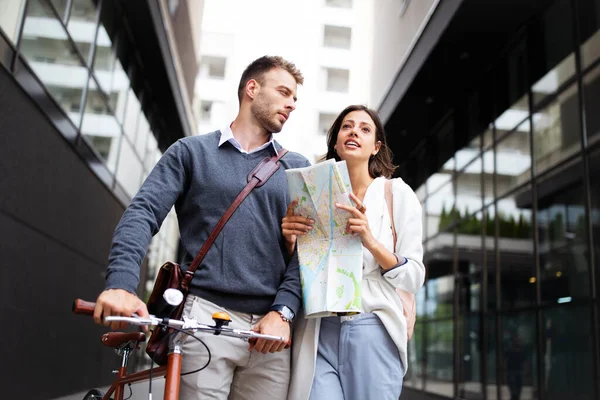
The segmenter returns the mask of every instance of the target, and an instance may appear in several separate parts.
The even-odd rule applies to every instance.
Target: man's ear
[[[253,100],[260,89],[260,86],[258,82],[254,79],[250,79],[246,84],[245,89],[246,94]]]

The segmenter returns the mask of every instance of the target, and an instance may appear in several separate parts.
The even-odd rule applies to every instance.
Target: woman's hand
[[[281,227],[288,253],[291,256],[294,250],[296,242],[298,236],[305,235],[308,231],[312,230],[312,225],[314,224],[314,220],[302,216],[294,215],[294,210],[299,201],[295,200],[288,206],[286,214],[282,221]]]
[[[377,241],[373,236],[370,230],[366,214],[366,206],[352,193],[350,193],[350,197],[357,206],[355,207],[344,205],[337,203],[335,204],[337,208],[350,212],[351,216],[348,220],[347,229],[346,227],[347,232],[354,234],[358,234],[361,236],[362,244],[369,250],[378,245]]]

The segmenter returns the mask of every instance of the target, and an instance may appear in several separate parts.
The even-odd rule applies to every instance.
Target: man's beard
[[[283,123],[277,123],[273,118],[274,116],[271,111],[267,101],[265,100],[263,95],[259,91],[259,93],[251,105],[251,110],[254,117],[262,127],[270,133],[276,133],[280,132],[283,126]]]

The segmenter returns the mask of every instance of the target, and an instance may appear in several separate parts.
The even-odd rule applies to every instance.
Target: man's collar
[[[243,153],[247,153],[241,146],[234,136],[231,128],[232,122],[220,130],[221,134],[218,146],[221,147],[225,142],[229,142],[241,152]],[[275,152],[275,154],[279,154],[277,148],[275,144],[274,135],[271,133],[270,137],[268,142],[261,146],[253,150],[251,153],[257,151],[261,150],[265,148],[270,144]]]

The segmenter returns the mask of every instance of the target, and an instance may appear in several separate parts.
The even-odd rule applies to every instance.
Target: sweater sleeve
[[[398,267],[390,270],[383,275],[393,286],[405,291],[412,293],[416,293],[423,285],[425,277],[425,268],[423,262],[422,231],[422,208],[416,195],[409,186],[404,183],[401,179],[394,179],[392,182],[394,223],[397,237],[395,252],[396,254],[405,258],[406,262]]]
[[[279,287],[273,305],[284,305],[288,307],[297,315],[300,309],[302,291],[301,286],[299,270],[299,262],[297,250],[295,250],[288,263],[282,284]]]
[[[185,147],[179,140],[169,148],[157,163],[124,213],[114,232],[109,259],[109,265],[107,271],[105,289],[123,289],[135,294],[139,281],[139,274],[140,266],[152,238],[158,231],[163,221],[185,188],[187,176],[184,159]]]

